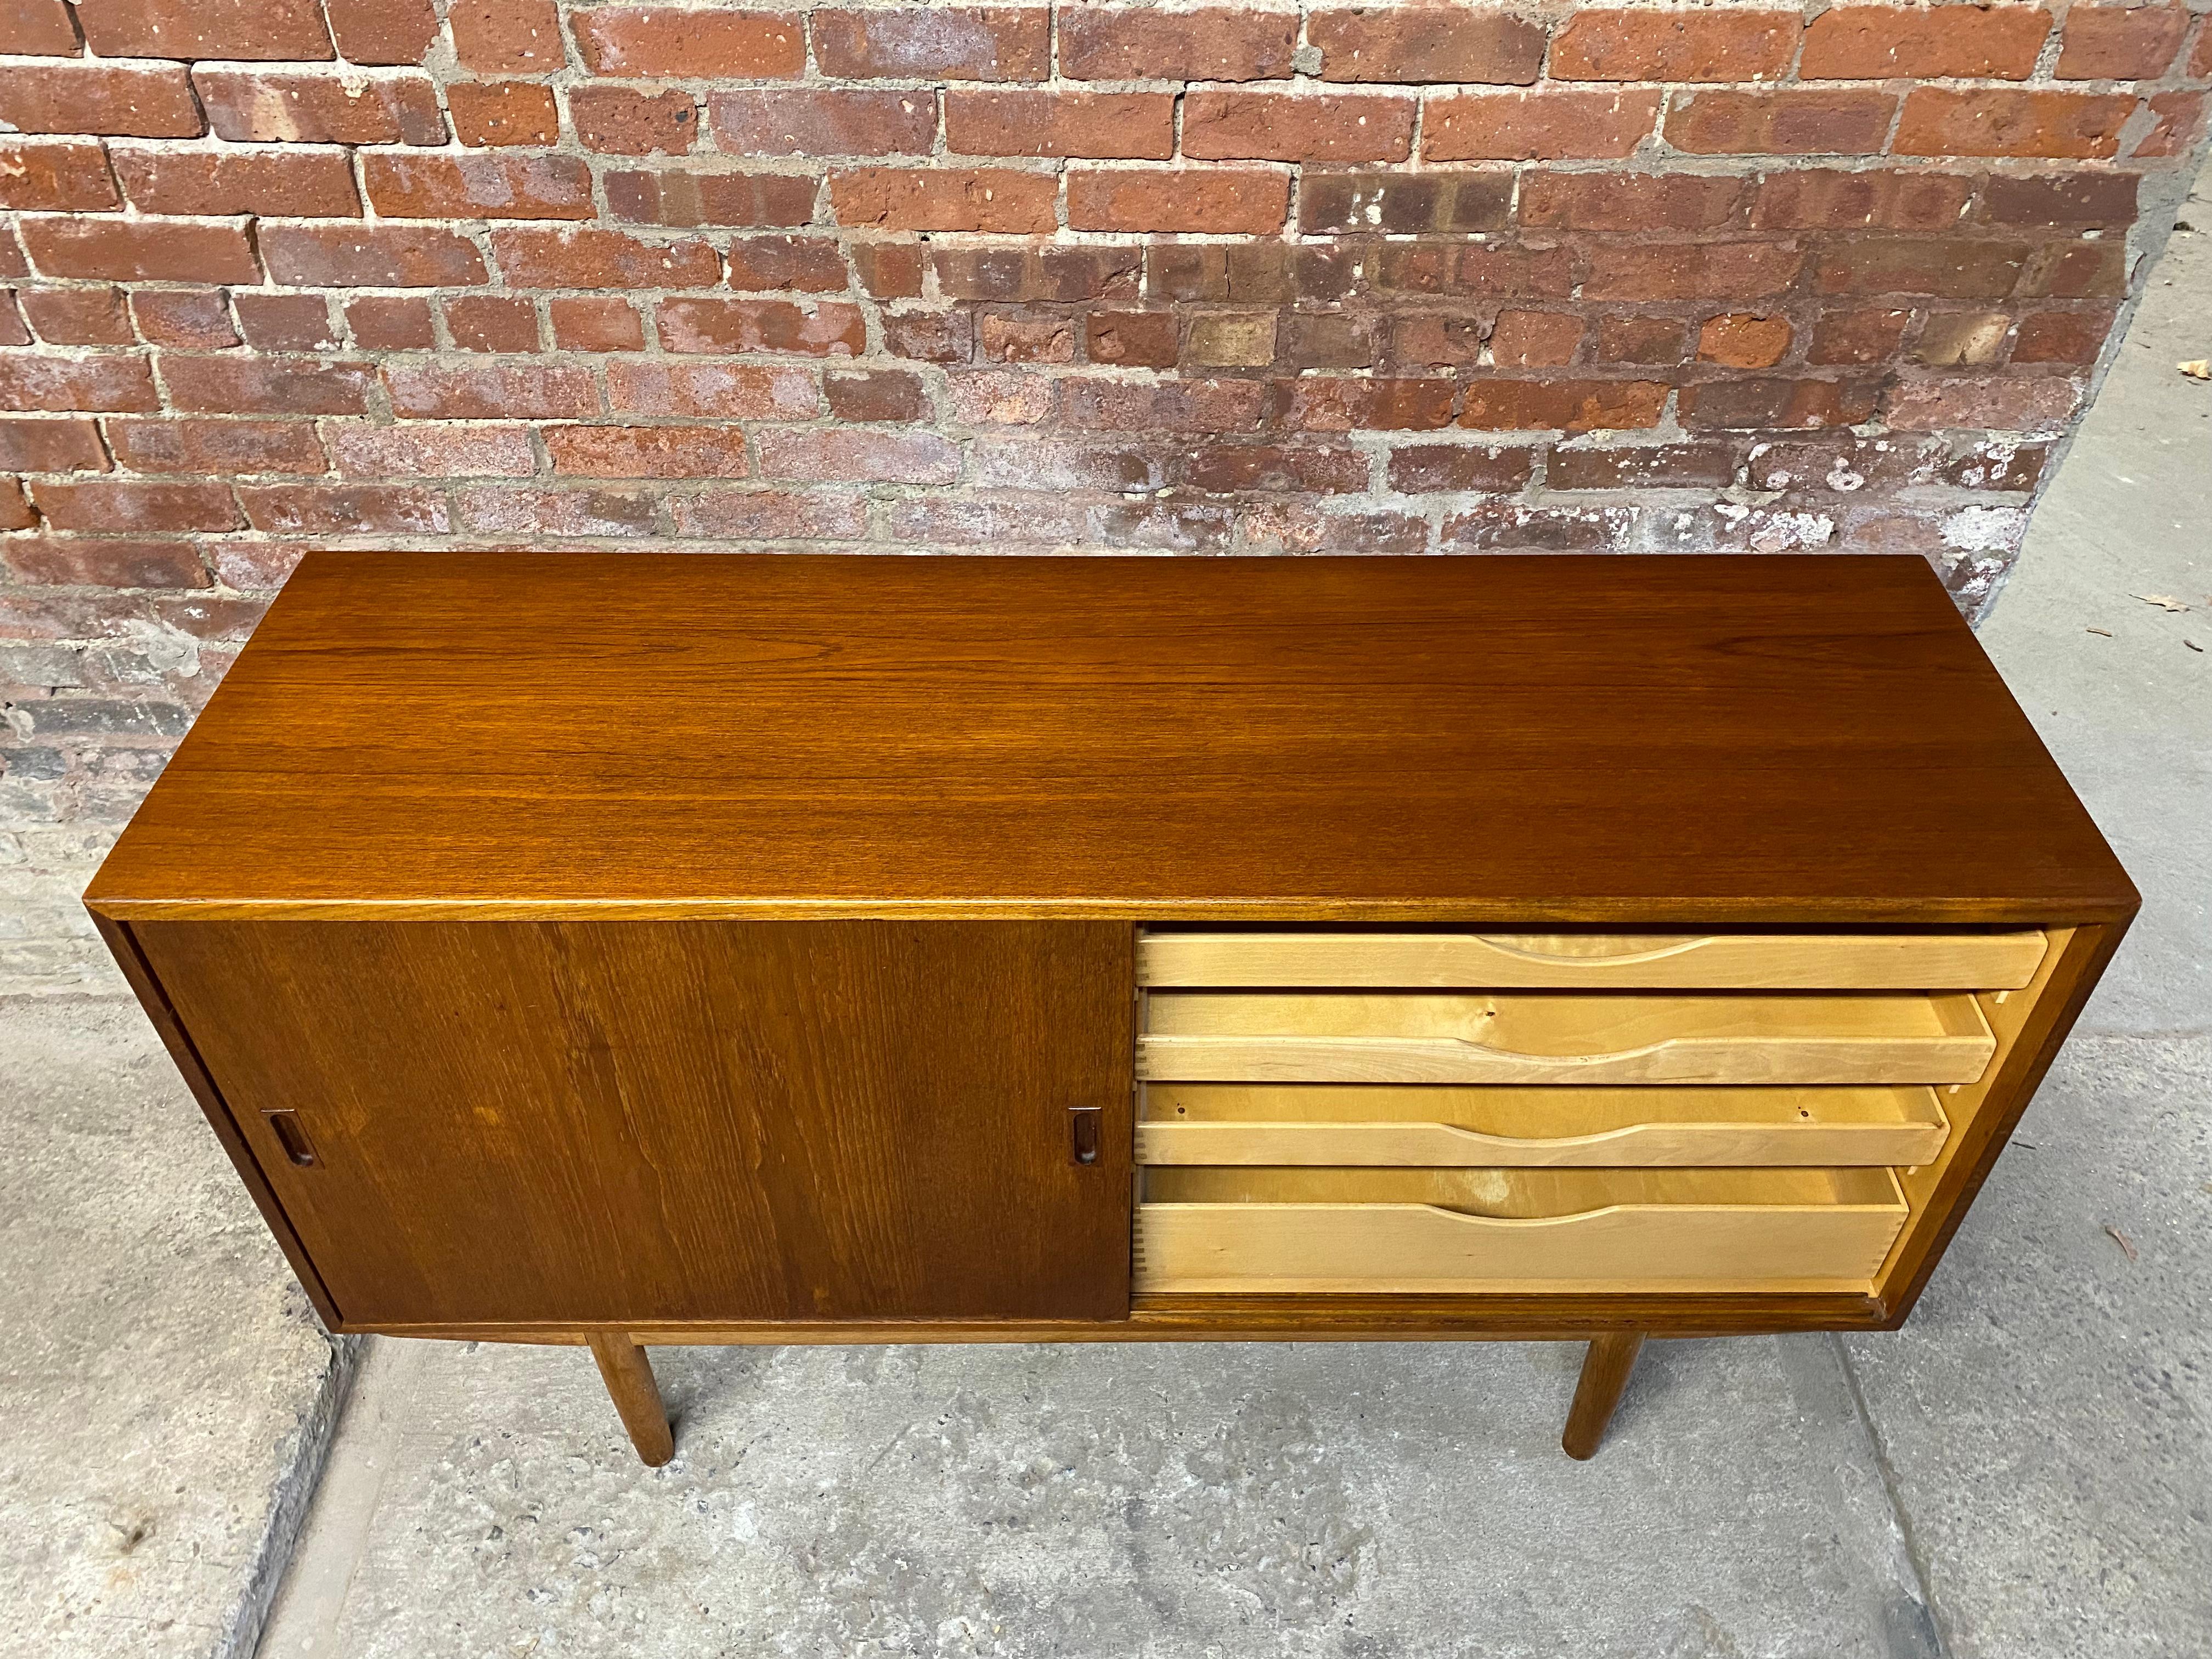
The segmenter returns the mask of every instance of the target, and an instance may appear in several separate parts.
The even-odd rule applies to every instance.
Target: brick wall
[[[1139,550],[1215,552],[1906,549],[1934,559],[1970,612],[1991,595],[2202,149],[2212,27],[2179,4],[1265,5],[573,5],[532,0],[0,0],[0,976],[60,963],[82,865],[110,836],[305,546]]]

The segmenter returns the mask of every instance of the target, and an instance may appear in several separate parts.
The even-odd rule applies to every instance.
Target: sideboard
[[[311,552],[92,883],[86,902],[330,1329],[589,1346],[641,1455],[673,1449],[644,1344],[1516,1337],[1589,1341],[1565,1448],[1593,1453],[1644,1336],[1892,1328],[1905,1319],[2137,906],[2136,891],[1925,563],[1913,557],[989,558]]]

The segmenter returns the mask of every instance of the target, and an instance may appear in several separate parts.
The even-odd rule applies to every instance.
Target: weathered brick
[[[1345,447],[1307,444],[1233,443],[1206,446],[1193,455],[1186,469],[1185,482],[1194,489],[1211,494],[1238,494],[1249,492],[1352,493],[1366,489],[1370,466],[1364,453]]]
[[[609,172],[604,179],[610,215],[618,222],[677,227],[720,226],[800,226],[811,221],[822,182],[817,174],[714,173],[667,168],[647,171]]]
[[[2031,74],[2051,23],[2050,13],[2039,6],[1955,4],[1899,6],[1856,3],[1835,5],[1808,25],[1798,72],[1803,79],[1978,78],[2021,80]]]
[[[937,123],[937,94],[929,88],[896,90],[844,88],[715,91],[709,99],[709,115],[718,143],[725,152],[760,155],[780,155],[816,156],[927,154],[933,147]]]
[[[60,0],[11,0],[0,12],[0,55],[76,56],[81,49],[70,9]]]
[[[1677,398],[1678,417],[1690,429],[1746,429],[1855,426],[1872,417],[1879,404],[1879,382],[1845,380],[1771,378],[1743,378],[1701,383],[1683,388]]]
[[[112,287],[24,290],[17,296],[23,315],[40,340],[57,345],[118,345],[136,343],[121,290]]]
[[[2082,241],[2039,245],[2032,253],[2014,292],[2023,297],[2089,298],[2119,297],[2126,292],[2128,252],[2122,241]]]
[[[344,310],[349,332],[357,347],[378,349],[428,349],[434,343],[433,319],[428,299],[415,296],[368,296],[347,301]]]
[[[1103,93],[955,89],[945,94],[945,125],[948,151],[965,155],[1165,160],[1174,152],[1174,96],[1165,93]]]
[[[307,226],[264,224],[259,230],[259,246],[272,279],[289,285],[331,287],[410,287],[466,285],[483,283],[488,276],[477,248],[465,238],[441,227],[399,224]]]
[[[629,426],[563,425],[543,428],[542,432],[556,474],[606,478],[741,478],[750,476],[744,434],[738,429],[711,426]]]
[[[15,472],[106,471],[109,468],[94,422],[88,419],[0,417],[0,470]]]
[[[1420,372],[1468,367],[1483,362],[1493,320],[1486,312],[1425,310],[1400,313],[1389,319],[1390,362],[1399,369]]]
[[[642,78],[787,78],[804,73],[806,51],[803,19],[796,14],[660,4],[607,4],[577,9],[570,20],[580,57],[586,69],[596,75]]]
[[[2131,224],[2136,216],[2138,179],[2132,173],[2077,171],[2051,174],[1991,176],[1983,186],[1981,218],[1993,224],[2043,227],[2118,228]]]
[[[727,284],[733,289],[753,291],[787,290],[817,293],[842,293],[851,285],[838,242],[830,238],[782,235],[734,238],[727,251]]]
[[[502,477],[528,476],[535,471],[536,459],[526,428],[514,425],[467,426],[447,424],[377,426],[357,424],[332,425],[327,439],[331,463],[339,475],[352,479]]]
[[[1297,94],[1269,91],[1199,90],[1187,93],[1183,100],[1182,149],[1187,156],[1201,159],[1354,162],[1403,161],[1410,155],[1416,106],[1413,99],[1375,94]]]
[[[2076,408],[2083,387],[2074,379],[2046,375],[1994,374],[1979,376],[1954,376],[1900,383],[1890,392],[1887,416],[1892,425],[1904,430],[1978,429],[2006,431],[2055,431],[2063,428]]]
[[[1438,430],[1451,425],[1456,383],[1446,379],[1305,376],[1291,384],[1284,423],[1292,430],[1308,432],[1365,430]]]
[[[1271,234],[1282,229],[1289,210],[1289,174],[1283,171],[1249,169],[1097,169],[1070,167],[1067,176],[1069,227],[1073,229],[1161,233],[1215,232],[1224,234]]]
[[[1425,161],[1598,159],[1626,157],[1654,131],[1662,94],[1653,90],[1597,91],[1547,88],[1524,93],[1485,93],[1430,96],[1424,102],[1422,146]]]
[[[2031,313],[2021,318],[2010,360],[2016,363],[2094,364],[2100,354],[2117,313],[2110,309],[2100,308],[2085,311],[2054,310]]]
[[[1624,550],[1635,522],[1634,509],[1620,505],[1539,506],[1504,501],[1484,503],[1444,521],[1442,536],[1447,546],[1471,551],[1608,552]]]
[[[1051,174],[994,169],[915,170],[872,168],[832,174],[830,191],[839,223],[844,227],[939,232],[969,231],[1044,234],[1055,229],[1058,179]]]
[[[1665,119],[1665,141],[1675,149],[1695,154],[1877,154],[1881,151],[1899,102],[1894,94],[1860,89],[1788,89],[1761,92],[1716,88],[1674,94]]]
[[[1862,364],[1883,362],[1896,355],[1905,329],[1913,314],[1907,309],[1873,309],[1823,310],[1820,314],[1808,354],[1808,362],[1822,365]]]
[[[98,210],[119,205],[119,198],[101,146],[94,143],[0,140],[0,209],[55,211]]]
[[[335,359],[301,356],[212,357],[181,356],[171,352],[161,359],[161,372],[172,409],[191,413],[294,415],[355,415],[366,413],[374,372],[369,364]]]
[[[529,82],[454,82],[447,88],[447,106],[458,143],[474,147],[512,145],[548,146],[559,142],[559,116],[551,88]]]
[[[43,586],[79,586],[108,588],[197,588],[212,585],[195,546],[189,541],[82,538],[65,536],[9,539],[0,556],[20,581]]]
[[[2009,314],[1999,312],[1936,313],[1925,319],[1908,356],[1911,362],[1930,367],[1986,366],[1999,360],[2012,323]]]
[[[962,368],[948,374],[945,380],[945,401],[951,421],[961,426],[980,427],[1041,424],[1052,417],[1055,399],[1055,383],[1048,378],[1014,370],[972,371]]]
[[[32,495],[47,524],[58,530],[97,532],[177,532],[229,530],[243,522],[228,486],[213,483],[155,483],[102,477],[82,482],[42,481],[33,486]]]
[[[24,246],[41,274],[55,277],[122,281],[258,282],[259,274],[250,240],[239,224],[95,218],[25,216],[20,224]]]
[[[453,0],[447,15],[457,59],[463,68],[479,73],[550,74],[565,66],[566,54],[554,0]]]
[[[1574,13],[1553,40],[1549,72],[1553,80],[1717,82],[1777,78],[1786,70],[1797,47],[1802,25],[1797,13],[1730,9],[1688,13],[1673,8],[1635,10],[1591,8]]]
[[[394,414],[403,418],[457,420],[580,417],[599,413],[599,394],[588,368],[569,363],[453,366],[442,363],[386,363],[381,372]]]
[[[1378,354],[1375,337],[1379,319],[1344,314],[1292,313],[1284,315],[1278,356],[1285,366],[1297,370],[1369,368],[1376,363]]]
[[[1322,53],[1321,78],[1332,82],[1529,84],[1538,78],[1548,37],[1542,23],[1501,11],[1465,11],[1439,7],[1405,7],[1388,9],[1315,9],[1307,17],[1307,40]]]
[[[661,343],[669,350],[688,354],[720,355],[754,352],[858,356],[866,350],[866,328],[858,307],[837,302],[799,303],[787,300],[708,298],[665,301],[657,307],[656,319]]]
[[[1870,228],[1926,231],[1948,230],[1963,221],[1975,182],[1967,175],[1915,170],[1853,171],[1807,168],[1761,174],[1751,216],[1752,225],[1761,229],[1855,229]]]
[[[1257,313],[1202,313],[1190,319],[1182,354],[1185,364],[1200,368],[1249,368],[1271,365],[1275,358],[1277,314],[1272,311]]]
[[[433,83],[423,75],[401,72],[319,71],[271,72],[202,68],[194,70],[193,82],[216,135],[234,141],[434,145],[446,142],[447,130]]]
[[[1061,416],[1066,424],[1079,428],[1141,432],[1226,432],[1254,429],[1263,421],[1270,402],[1267,386],[1259,380],[1186,377],[1179,381],[1152,385],[1073,377],[1059,382]]]
[[[1735,448],[1725,443],[1694,442],[1589,447],[1564,446],[1552,451],[1546,466],[1546,485],[1551,489],[1574,490],[1715,488],[1728,485],[1735,477]]]
[[[1925,449],[1916,453],[1911,483],[1935,482],[1966,489],[2011,492],[2033,490],[2052,450],[2049,444],[2022,443],[2010,438],[1993,441],[1960,436],[1929,441]]]
[[[2154,79],[2162,76],[2172,64],[2191,22],[2191,14],[2179,5],[2075,5],[2067,10],[2062,51],[2054,72],[2058,79]]]
[[[131,307],[140,336],[150,343],[202,349],[223,349],[240,343],[229,315],[222,289],[140,289],[131,292]]]
[[[798,481],[924,484],[952,483],[958,477],[961,454],[957,445],[940,434],[926,431],[892,433],[836,428],[769,428],[756,434],[762,476]]]
[[[118,145],[111,151],[115,173],[133,207],[147,213],[218,216],[251,214],[295,217],[358,217],[362,211],[348,153],[342,149],[295,149],[262,153],[159,151]]]
[[[712,490],[676,498],[670,505],[678,533],[744,541],[857,539],[866,532],[866,501],[856,494],[752,489],[749,490]]]
[[[100,57],[177,59],[300,60],[329,59],[334,53],[317,0],[109,0],[77,8],[78,21],[89,51]]]
[[[1676,365],[1686,360],[1686,322],[1680,318],[1613,313],[1601,316],[1592,356],[1598,362],[1656,365]]]
[[[0,531],[14,532],[32,529],[38,525],[39,520],[20,480],[11,477],[0,479]]]
[[[1378,290],[1458,295],[1491,295],[1504,297],[1566,297],[1574,290],[1574,258],[1567,248],[1412,242],[1386,244],[1376,254],[1372,281]]]
[[[1697,230],[1718,228],[1735,221],[1746,193],[1746,182],[1737,178],[1686,173],[1668,174],[1532,172],[1523,176],[1520,216],[1524,226],[1600,231]]]
[[[1893,146],[1899,155],[2109,158],[2117,153],[2120,131],[2136,105],[2132,95],[2021,89],[1962,90],[1921,86],[1909,93]]]
[[[1729,301],[1765,298],[1787,289],[1803,263],[1803,251],[1793,241],[1708,241],[1692,244],[1657,244],[1638,246],[1604,245],[1590,249],[1583,295],[1591,300]]]
[[[316,294],[295,295],[246,291],[234,295],[233,302],[246,343],[256,349],[268,351],[329,349],[339,344],[325,296]]]
[[[1648,428],[1656,424],[1669,390],[1664,383],[1642,380],[1533,380],[1499,379],[1478,380],[1468,386],[1459,424],[1470,428],[1504,430],[1559,430],[1570,432]]]
[[[576,157],[556,154],[530,155],[416,154],[404,152],[374,152],[362,157],[362,179],[371,206],[383,217],[405,219],[582,219],[594,215],[590,168]]]
[[[609,405],[615,413],[736,419],[800,419],[814,417],[820,407],[819,382],[811,367],[616,359],[607,365]]]
[[[336,535],[380,533],[445,535],[453,526],[442,491],[412,485],[311,484],[241,485],[238,493],[252,527],[265,532]]]
[[[1814,283],[1820,293],[1911,294],[1954,299],[2001,296],[2008,293],[2024,267],[2029,250],[2025,244],[2007,241],[1916,236],[1864,236],[1836,245],[1824,255],[1815,274]]]
[[[709,244],[694,240],[658,244],[613,230],[562,226],[501,228],[489,235],[500,270],[511,285],[543,288],[679,289],[712,286],[721,278],[720,257]]]
[[[42,65],[33,72],[13,68],[0,77],[0,130],[11,133],[92,134],[155,138],[195,137],[206,131],[187,71],[180,66],[140,67],[88,63]]]
[[[439,19],[431,0],[325,0],[325,10],[340,56],[355,64],[368,65],[419,64],[439,33]]]
[[[1750,313],[1729,313],[1707,319],[1701,326],[1698,355],[1699,360],[1739,368],[1761,368],[1773,367],[1788,353],[1792,339],[1792,328],[1787,318],[1760,316]]]
[[[2151,130],[2134,143],[2130,154],[2138,159],[2185,155],[2191,153],[2203,126],[2209,100],[2207,94],[2197,92],[2173,92],[2154,94],[2144,104],[2152,118]]]
[[[896,357],[943,363],[956,363],[969,362],[973,354],[973,315],[964,309],[884,311],[881,325],[886,349]]]
[[[1518,490],[1532,478],[1537,451],[1529,447],[1443,444],[1395,447],[1389,453],[1387,477],[1389,489],[1401,494],[1480,491]]]
[[[909,422],[927,419],[930,410],[921,377],[909,371],[895,369],[831,368],[824,374],[823,389],[832,418],[860,422]]]
[[[992,311],[980,316],[979,342],[982,358],[988,362],[1071,362],[1074,357],[1075,319],[1065,313],[1029,313]]]
[[[568,94],[568,112],[583,147],[597,153],[632,155],[689,154],[696,140],[700,125],[697,102],[690,94],[676,90],[649,92],[624,87],[586,86],[571,88]]]
[[[160,419],[111,419],[106,434],[118,465],[135,472],[165,474],[267,475],[317,475],[326,471],[325,455],[311,420],[269,421],[167,417]]]
[[[613,296],[556,296],[547,302],[548,317],[556,349],[566,351],[601,352],[639,350],[644,346],[642,320],[635,308],[625,299]]]
[[[810,15],[815,55],[823,74],[832,78],[896,77],[924,80],[1036,82],[1048,78],[1050,71],[1050,13],[1044,7],[930,5],[864,10],[816,10]]]
[[[1166,311],[1099,310],[1085,316],[1085,355],[1091,362],[1137,368],[1164,368],[1173,367],[1178,356],[1177,320],[1174,313]]]
[[[1390,171],[1326,173],[1309,172],[1301,179],[1298,204],[1300,227],[1305,233],[1376,232],[1393,234],[1492,231],[1508,228],[1512,212],[1513,175],[1504,170],[1410,173]]]
[[[1571,313],[1508,309],[1498,313],[1492,329],[1490,341],[1492,362],[1499,368],[1558,367],[1571,362],[1578,350],[1585,328],[1583,318]]]
[[[597,488],[586,489],[501,488],[480,487],[459,492],[461,520],[477,531],[534,538],[546,536],[613,538],[641,537],[653,533],[657,515],[657,498],[649,492]]]
[[[1213,7],[1176,12],[1085,7],[1062,8],[1059,20],[1061,74],[1078,80],[1247,81],[1289,77],[1298,23],[1296,13],[1259,11],[1239,7]]]
[[[441,302],[448,334],[455,349],[481,352],[529,352],[537,350],[540,344],[538,323],[535,306],[526,295],[450,295]]]

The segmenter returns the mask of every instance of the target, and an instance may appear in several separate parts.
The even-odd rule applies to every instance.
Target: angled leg
[[[1602,1442],[1609,1420],[1624,1391],[1644,1340],[1643,1332],[1600,1334],[1590,1340],[1561,1443],[1568,1455],[1581,1462],[1593,1456]]]
[[[647,1354],[622,1331],[591,1334],[588,1343],[611,1396],[641,1459],[651,1468],[666,1464],[673,1455],[672,1433]]]

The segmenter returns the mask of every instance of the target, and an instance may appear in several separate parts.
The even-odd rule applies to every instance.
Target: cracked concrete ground
[[[2050,496],[1984,639],[2147,893],[2145,914],[1905,1331],[1652,1346],[1598,1460],[1576,1467],[1556,1449],[1578,1349],[1485,1344],[656,1351],[664,1389],[680,1418],[676,1461],[657,1472],[636,1463],[581,1351],[376,1343],[261,1652],[269,1659],[463,1654],[1172,1656],[1870,1656],[1874,1659],[2200,1659],[2212,1646],[2212,1176],[2211,660],[2212,645],[2212,392],[2172,368],[2212,347],[2212,234],[2177,236],[2113,375]],[[2134,593],[2178,595],[2192,611],[2164,611]],[[2203,186],[2187,215],[2212,233]]]

